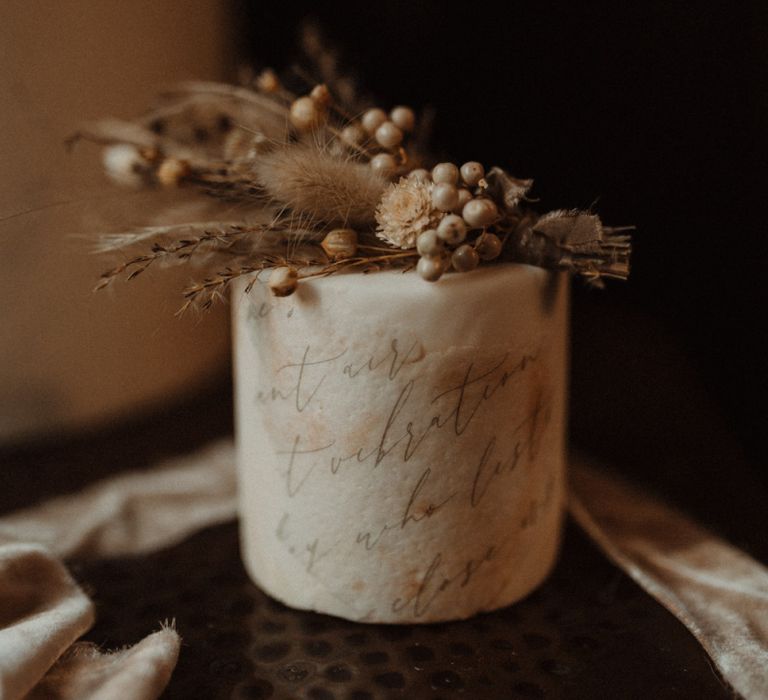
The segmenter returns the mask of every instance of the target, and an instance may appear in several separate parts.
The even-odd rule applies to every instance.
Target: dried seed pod
[[[277,92],[280,88],[280,82],[276,74],[272,69],[266,68],[258,75],[255,82],[258,89],[264,92],[269,93]]]
[[[296,289],[298,285],[298,274],[296,268],[285,266],[279,267],[273,269],[268,280],[268,285],[273,295],[283,297],[291,295]]]
[[[190,171],[189,164],[185,161],[174,158],[166,158],[160,165],[157,170],[156,175],[157,181],[164,187],[175,187],[179,185],[182,179],[188,175]]]
[[[297,99],[291,104],[289,114],[291,123],[298,131],[308,131],[315,128],[324,120],[325,114],[322,106],[311,97],[305,96]]]
[[[322,109],[326,109],[331,103],[332,99],[328,87],[324,84],[318,84],[311,90],[310,96]]]
[[[358,239],[356,231],[352,229],[334,229],[327,234],[320,245],[331,260],[340,260],[356,256],[357,251],[357,241]]]

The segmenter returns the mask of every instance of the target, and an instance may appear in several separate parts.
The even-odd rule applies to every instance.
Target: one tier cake
[[[516,177],[494,163],[438,161],[425,151],[428,122],[407,105],[377,106],[351,89],[346,79],[296,83],[266,69],[239,86],[189,81],[163,94],[159,105],[132,121],[105,120],[85,126],[77,136],[102,144],[104,167],[113,180],[132,187],[170,190],[202,207],[193,195],[204,194],[218,201],[218,214],[179,221],[183,209],[171,209],[157,224],[103,237],[103,249],[131,251],[123,262],[104,272],[99,288],[165,264],[199,263],[206,271],[184,290],[182,310],[205,310],[228,295],[233,306],[236,413],[243,559],[253,579],[269,594],[291,606],[360,621],[398,623],[457,619],[510,604],[526,595],[545,578],[557,555],[563,505],[569,276],[578,276],[592,286],[629,275],[630,239],[625,227],[605,227],[595,212],[559,209],[542,214],[533,209],[532,179]]]
[[[414,272],[385,271],[368,275],[349,273],[306,281],[291,297],[277,298],[259,281],[245,294],[246,280],[239,282],[233,296],[242,552],[249,573],[263,589],[286,604],[359,621],[398,623],[457,619],[510,604],[529,593],[548,573],[557,554],[564,489],[564,445],[568,276],[528,265],[500,264],[428,285]]]

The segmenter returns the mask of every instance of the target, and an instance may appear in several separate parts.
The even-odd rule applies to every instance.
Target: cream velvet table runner
[[[78,494],[58,498],[0,518],[0,700],[56,698],[76,700],[143,700],[159,697],[167,683],[178,658],[180,637],[171,625],[165,625],[131,648],[106,654],[89,644],[76,641],[94,624],[94,605],[67,572],[62,560],[71,557],[102,557],[139,554],[174,544],[202,528],[236,518],[236,483],[233,445],[227,440],[150,470],[121,475],[96,484]],[[577,461],[571,464],[570,514],[609,558],[690,629],[734,691],[749,699],[768,698],[768,569],[677,512],[598,469]]]

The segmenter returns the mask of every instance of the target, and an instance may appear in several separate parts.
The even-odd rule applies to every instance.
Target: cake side
[[[557,553],[563,498],[567,283],[563,276],[524,265],[506,264],[462,276],[459,284],[427,285],[413,273],[345,274],[310,281],[289,299],[274,298],[260,282],[244,295],[245,282],[234,291],[233,311],[236,352],[237,419],[243,556],[250,574],[264,590],[290,605],[369,622],[425,622],[461,618],[509,604],[530,592],[549,572]]]

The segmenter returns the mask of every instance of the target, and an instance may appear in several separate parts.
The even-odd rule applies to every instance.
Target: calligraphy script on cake
[[[403,591],[389,602],[392,613],[408,609],[415,618],[427,614],[434,603],[450,591],[471,585],[477,572],[491,565],[509,541],[535,525],[542,514],[555,507],[552,477],[541,480],[539,489],[515,494],[515,477],[533,466],[551,425],[553,388],[548,381],[545,358],[537,346],[519,352],[504,349],[454,348],[444,351],[429,347],[423,338],[390,336],[371,337],[369,346],[347,345],[337,338],[321,345],[274,342],[259,383],[253,400],[263,405],[283,488],[283,510],[274,533],[290,555],[300,560],[304,570],[332,589],[336,563],[350,551],[370,557],[386,557],[396,567],[404,546],[417,547],[421,537],[429,538],[431,528],[441,528],[441,519],[453,508],[465,513],[468,528],[477,517],[487,522],[506,501],[517,499],[521,514],[514,531],[499,528],[492,541],[478,539],[472,551],[438,551],[404,572]],[[343,500],[348,489],[371,489],[371,512],[360,512],[349,522],[330,517],[319,523],[310,542],[299,539],[292,533],[292,518],[319,498],[331,509]],[[264,303],[251,309],[249,319],[257,321],[278,313],[290,319],[295,308]],[[353,598],[371,583],[360,578],[338,596]]]

